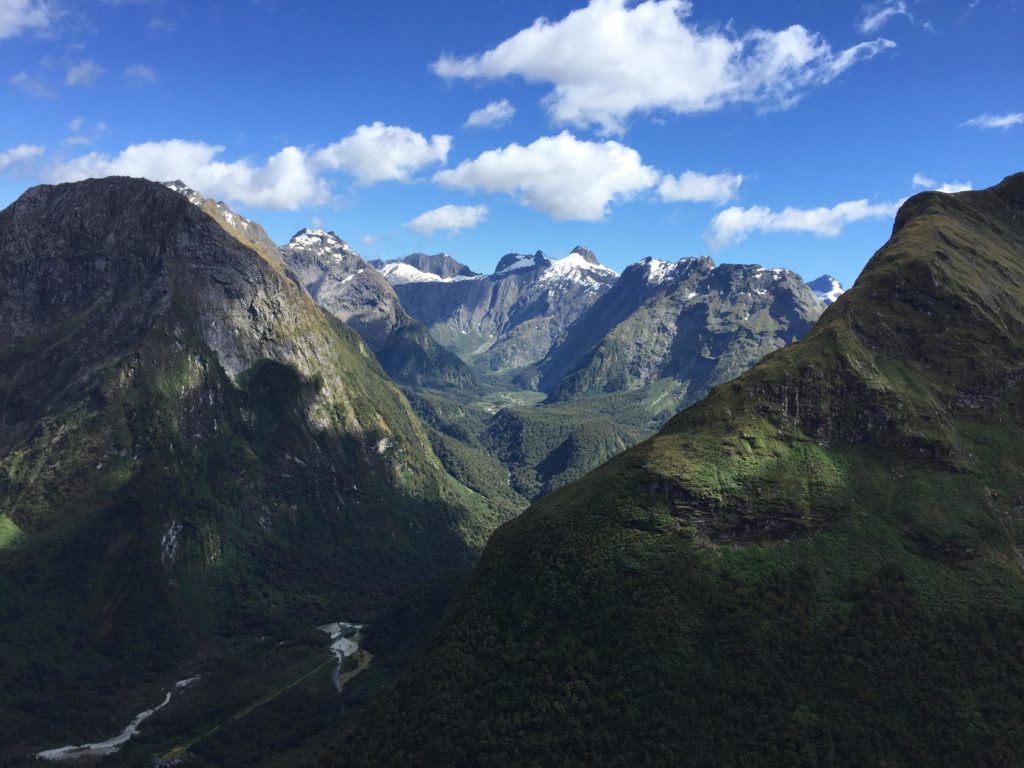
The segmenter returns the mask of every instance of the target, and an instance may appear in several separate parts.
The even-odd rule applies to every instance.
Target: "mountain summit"
[[[1024,506],[1024,173],[985,191],[912,196],[898,212],[892,237],[804,340],[774,354],[669,422],[659,434],[546,498],[493,535],[470,583],[450,608],[431,648],[394,691],[362,717],[325,764],[400,766],[460,764],[516,766],[613,765],[759,766],[1018,765],[1024,762]]]

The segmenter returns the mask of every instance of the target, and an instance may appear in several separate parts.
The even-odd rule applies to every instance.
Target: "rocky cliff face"
[[[445,569],[467,567],[494,521],[480,502],[444,472],[411,409],[358,336],[321,310],[285,271],[180,195],[152,182],[114,178],[32,189],[0,215],[0,531],[0,612],[4,627],[0,650],[9,662],[0,675],[7,699],[5,713],[35,691],[60,689],[79,704],[110,704],[97,681],[167,671],[209,637],[334,616],[371,614],[408,585]],[[35,733],[58,732],[61,724],[46,716]],[[45,717],[29,707],[18,718]]]
[[[444,279],[459,277],[474,277],[478,275],[466,266],[445,253],[432,254],[414,253],[400,260],[403,263],[413,267],[426,274],[432,274]]]
[[[564,259],[552,261],[539,252],[531,256],[508,254],[501,259],[494,274],[483,277],[437,281],[396,282],[395,289],[410,315],[425,322],[437,339],[489,372],[500,372],[532,364],[542,359],[563,337],[569,326],[615,281],[616,273],[598,263],[588,250],[589,258],[578,249]]]
[[[769,353],[805,336],[821,313],[824,306],[799,276],[788,270],[766,269],[753,265],[716,265],[707,257],[671,263],[647,259],[629,267],[615,284],[579,318],[564,340],[540,366],[544,374],[541,384],[559,402],[600,394],[638,389],[659,379],[670,378],[685,385],[680,403],[689,404],[703,397],[714,386],[735,377]]]
[[[402,384],[417,386],[472,387],[476,381],[474,375],[458,357],[444,349],[432,338],[423,324],[408,315],[392,287],[379,271],[369,265],[351,247],[332,232],[304,228],[279,250],[283,261],[318,304],[358,332],[374,351],[389,375]]]
[[[317,303],[354,328],[375,351],[383,347],[388,337],[406,318],[398,298],[389,284],[346,243],[333,233],[315,229],[302,229],[281,249],[282,257]]]
[[[660,433],[533,507],[493,535],[473,577],[447,614],[428,656],[324,759],[327,765],[565,765],[811,766],[1020,764],[1024,759],[1024,663],[1019,650],[1024,639],[1024,440],[1024,173],[982,192],[918,194],[902,205],[891,238],[803,341],[781,350],[673,419]]]

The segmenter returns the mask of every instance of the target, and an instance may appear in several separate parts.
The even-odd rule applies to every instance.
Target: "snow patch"
[[[647,282],[651,284],[662,284],[672,276],[678,264],[652,258],[648,260]]]
[[[412,283],[436,282],[440,283],[459,282],[469,280],[479,279],[480,276],[473,276],[459,275],[447,278],[428,272],[423,271],[402,261],[386,262],[379,270],[388,282],[393,285]]]

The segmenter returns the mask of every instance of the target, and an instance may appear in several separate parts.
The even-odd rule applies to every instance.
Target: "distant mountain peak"
[[[294,235],[283,248],[288,250],[303,249],[316,251],[321,255],[329,252],[339,256],[345,254],[358,256],[355,250],[345,241],[340,238],[334,232],[315,228],[303,228]]]
[[[827,306],[832,304],[846,291],[836,278],[828,274],[825,274],[808,283],[808,285],[815,293],[820,300]]]
[[[501,274],[524,269],[532,269],[549,266],[551,262],[542,251],[538,250],[533,256],[516,253],[510,253],[505,255],[498,263],[495,270],[495,274]]]
[[[599,262],[594,253],[589,248],[579,245],[572,249],[571,254],[576,254],[580,256],[589,263],[595,265],[599,265]]]
[[[409,265],[424,273],[432,274],[444,279],[459,277],[474,277],[478,275],[465,265],[453,258],[448,253],[427,254],[416,252],[400,260],[404,264]]]

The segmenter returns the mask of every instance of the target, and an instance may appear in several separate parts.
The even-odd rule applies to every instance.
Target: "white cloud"
[[[124,79],[131,84],[140,85],[156,82],[157,78],[156,72],[149,66],[143,64],[129,65],[124,69],[123,74]]]
[[[226,162],[215,159],[224,151],[224,147],[179,140],[170,140],[131,145],[115,156],[94,152],[72,160],[56,164],[49,169],[48,180],[56,182],[114,175],[141,177],[156,181],[179,179],[206,195],[221,197],[255,207],[294,210],[304,205],[325,202],[329,196],[328,184],[313,173],[305,153],[296,147],[286,147],[271,157],[262,165],[255,165],[245,160]]]
[[[4,151],[0,152],[0,170],[4,169],[8,167],[34,158],[42,155],[45,151],[45,147],[34,145],[23,144]]]
[[[962,126],[978,127],[984,129],[1007,129],[1017,125],[1024,124],[1024,113],[1010,113],[1002,115],[983,114],[963,122]]]
[[[84,117],[76,117],[69,122],[68,127],[71,131],[76,133],[80,131],[84,124]]]
[[[17,36],[28,30],[45,28],[49,25],[52,18],[52,11],[47,3],[36,0],[0,0],[0,39],[8,38]]]
[[[972,182],[950,182],[940,183],[919,173],[914,175],[912,182],[915,187],[947,193],[955,193],[973,190]]]
[[[294,210],[306,205],[324,203],[330,199],[330,186],[323,173],[343,169],[365,185],[385,180],[408,181],[416,170],[446,157],[450,143],[449,136],[434,136],[430,140],[409,129],[375,123],[369,126],[362,126],[349,136],[324,148],[303,149],[293,146],[285,147],[261,164],[247,159],[226,162],[220,159],[226,148],[199,141],[173,140],[147,142],[129,146],[116,155],[94,152],[52,165],[48,171],[49,181],[69,181],[113,175],[125,175],[159,181],[180,179],[205,195],[224,198],[254,207]],[[98,123],[95,131],[106,131],[106,124]],[[76,120],[71,128],[83,126]]]
[[[21,71],[11,77],[9,81],[11,85],[27,93],[34,98],[41,98],[52,99],[57,97],[57,92],[45,84],[42,80],[32,77],[26,71]]]
[[[713,202],[719,204],[724,204],[735,197],[743,180],[743,175],[724,173],[707,175],[691,171],[687,171],[676,177],[669,175],[664,176],[658,188],[659,195],[664,202]]]
[[[313,159],[318,166],[335,170],[343,170],[353,175],[360,184],[367,185],[390,180],[405,182],[410,181],[414,173],[429,165],[445,162],[451,145],[451,135],[433,135],[428,142],[425,136],[408,128],[376,123],[360,126],[353,134],[316,152]]]
[[[464,124],[465,127],[499,127],[507,123],[515,113],[515,108],[506,98],[499,101],[490,102],[486,106],[471,113]]]
[[[796,103],[810,89],[830,82],[855,63],[896,45],[889,40],[878,39],[836,52],[819,35],[796,25],[777,31],[755,29],[738,36],[727,28],[701,28],[687,20],[693,10],[691,0],[646,0],[635,4],[626,0],[592,0],[587,7],[573,11],[557,22],[542,18],[489,51],[465,57],[443,54],[433,65],[434,72],[446,79],[500,79],[514,74],[534,83],[550,83],[553,87],[543,102],[556,123],[581,126],[598,125],[604,133],[621,133],[630,114],[664,109],[679,114],[716,110],[730,104],[753,103],[763,109],[786,108]]]
[[[447,230],[453,234],[462,229],[475,227],[479,223],[485,219],[488,213],[488,209],[485,205],[468,206],[445,205],[421,214],[405,224],[409,229],[428,235],[437,230]]]
[[[865,34],[870,34],[878,31],[889,21],[897,16],[903,16],[913,21],[913,17],[908,10],[905,0],[886,0],[882,2],[870,4],[863,7],[863,17],[859,25],[860,31]]]
[[[753,231],[767,232],[809,232],[821,237],[837,237],[845,226],[863,220],[875,218],[888,218],[894,216],[901,203],[870,203],[865,199],[840,203],[830,208],[801,209],[790,207],[778,212],[762,206],[753,206],[749,208],[731,207],[717,214],[711,221],[706,237],[710,244],[715,247],[741,242]]]
[[[93,60],[87,59],[79,63],[70,67],[67,71],[65,82],[70,86],[88,86],[93,84],[105,71],[103,67]]]
[[[435,182],[450,187],[514,195],[524,204],[544,212],[556,219],[598,221],[606,215],[610,203],[627,199],[658,184],[662,176],[654,168],[644,165],[638,151],[613,141],[597,142],[581,141],[567,131],[555,136],[543,137],[526,146],[514,143],[503,148],[486,151],[474,159],[464,161],[455,168],[438,172],[434,176]]]

